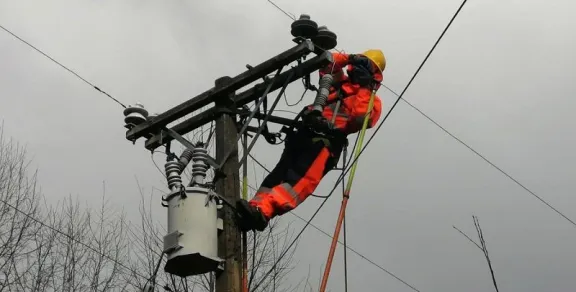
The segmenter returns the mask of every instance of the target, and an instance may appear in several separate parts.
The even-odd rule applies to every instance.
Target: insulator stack
[[[300,37],[308,39],[313,37],[317,35],[318,31],[318,27],[317,23],[311,20],[310,16],[306,14],[301,14],[299,19],[294,21],[291,25],[291,34],[295,37]]]
[[[193,150],[191,149],[185,149],[181,155],[179,159],[180,169],[180,173],[182,173],[182,172],[190,162],[192,159],[193,154]]]
[[[322,76],[322,77],[319,81],[319,86],[316,97],[313,104],[313,110],[320,111],[322,111],[323,107],[326,105],[329,93],[329,90],[332,85],[333,81],[333,76],[330,74],[326,74]]]
[[[325,50],[329,50],[334,49],[337,45],[337,37],[335,33],[331,31],[325,26],[320,26],[316,35],[311,39],[315,45],[319,46],[321,49]]]
[[[130,128],[140,124],[146,121],[148,117],[148,112],[141,103],[137,103],[134,105],[129,105],[123,112],[125,117],[124,122],[125,120],[125,127]]]
[[[165,170],[169,189],[173,190],[181,187],[182,185],[182,179],[180,175],[180,163],[176,161],[168,161],[165,165]]]
[[[208,161],[208,150],[202,147],[195,147],[192,156],[193,163],[192,168],[192,173],[194,184],[203,184],[209,168]]]

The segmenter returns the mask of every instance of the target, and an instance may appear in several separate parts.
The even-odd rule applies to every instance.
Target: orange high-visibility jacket
[[[328,73],[333,75],[335,83],[339,83],[342,96],[343,99],[339,107],[334,126],[347,134],[355,133],[361,130],[364,118],[369,111],[368,107],[372,89],[367,87],[363,87],[350,81],[349,77],[345,75],[343,70],[346,65],[349,72],[353,65],[348,65],[348,54],[333,52],[334,63],[318,71],[321,77]],[[328,121],[332,121],[338,98],[338,87],[331,87],[327,106],[325,106],[322,114]],[[368,128],[374,127],[381,115],[382,107],[381,99],[376,95],[374,99],[373,108],[369,116]],[[380,87],[383,77],[381,72],[377,72],[373,74],[374,81],[377,81],[376,90]]]

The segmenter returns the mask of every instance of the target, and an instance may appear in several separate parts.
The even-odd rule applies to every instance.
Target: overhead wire
[[[270,0],[266,0],[287,16],[293,20],[296,20],[295,14],[294,16],[293,14],[286,11],[280,7],[272,1]]]
[[[124,108],[127,108],[124,104],[83,77],[73,70],[59,62],[35,46],[20,37],[4,27],[0,25],[2,29],[14,37],[38,52],[50,60],[64,69],[71,73],[79,79],[92,87],[96,90],[105,95],[118,104]],[[289,106],[294,106],[300,103],[303,99],[308,89],[306,89],[299,100],[295,104],[291,105],[288,102],[286,96],[285,97],[286,104]],[[208,142],[214,133],[211,126]],[[99,252],[91,247],[83,243],[79,242],[81,244],[86,246],[94,251]],[[64,235],[69,236],[69,235],[55,229],[54,230]],[[34,220],[45,226],[51,227],[35,219]],[[276,4],[271,1],[268,1],[272,4],[280,9]],[[154,163],[159,171],[164,175],[161,171],[159,167]],[[364,256],[356,252],[354,252],[366,259]],[[117,264],[122,265],[121,262]],[[146,277],[142,276],[144,278],[148,278]],[[290,18],[296,19],[292,17]],[[383,269],[382,267],[379,268]]]
[[[346,241],[346,237],[344,234],[344,242],[339,241],[337,242],[344,245],[344,254],[348,249],[352,252],[377,268],[391,276],[405,285],[409,287],[415,291],[420,291],[396,275],[380,265],[369,259],[368,257],[347,245]],[[334,237],[319,227],[313,224],[306,219],[302,217],[294,212],[287,212],[294,216],[302,221],[306,222],[315,229],[330,238]],[[270,173],[270,169],[268,168],[250,153],[247,154],[252,160],[252,161],[258,165],[267,172]],[[357,137],[351,153],[350,158],[346,159],[346,156],[343,156],[344,162],[343,160],[344,168],[349,164],[348,160],[352,159],[353,152],[358,142],[358,137]],[[345,263],[345,279],[346,283],[345,286],[347,290],[347,268]],[[330,196],[321,196],[312,194],[312,196],[323,198],[327,199]],[[249,186],[253,191],[257,191],[256,187]],[[342,187],[345,188],[344,182],[342,179]],[[347,258],[345,254],[345,259]],[[346,232],[346,229],[343,230]]]
[[[400,100],[401,100],[439,128],[452,138],[457,141],[498,171],[523,189],[542,203],[562,217],[574,226],[576,227],[576,222],[548,202],[514,177],[490,160],[485,156],[441,125],[420,109],[402,97],[403,93],[399,94],[383,83],[379,83],[385,88],[396,96]],[[362,153],[382,126],[381,122],[366,143],[361,152]],[[397,102],[395,102],[393,106],[395,106]],[[274,4],[274,6],[278,6]]]
[[[311,217],[306,224],[294,239],[285,251],[285,252],[281,254],[279,258],[273,266],[273,269],[277,264],[277,262],[282,258],[298,239],[313,219],[319,212],[338,185],[354,164],[360,157],[360,156],[372,140],[387,119],[411,84],[441,40],[461,10],[467,2],[467,0],[463,0],[461,4],[445,28],[415,72],[403,90],[375,130],[373,134],[359,152],[351,163],[351,167],[348,167],[344,173],[338,179],[328,197],[324,200]],[[272,269],[270,269],[258,284],[255,289],[262,283],[267,276],[271,273]]]
[[[408,283],[392,272],[385,268],[381,265],[375,262],[365,255],[353,248],[349,246],[345,246],[345,248],[358,256],[375,267],[389,275],[410,288],[415,291],[418,292],[420,291],[412,285]],[[310,222],[309,225],[321,233],[330,238],[333,236],[316,225]],[[287,213],[292,215],[304,222],[308,222],[310,221],[299,215],[294,212]],[[254,191],[256,191],[256,188],[250,185],[248,186]],[[339,240],[338,243],[344,245],[344,243]]]
[[[491,161],[483,155],[446,129],[421,110],[402,97],[404,93],[418,72],[421,68],[423,64],[421,65],[401,94],[398,94],[386,85],[381,84],[387,89],[397,96],[398,98],[382,121],[375,130],[373,134],[360,152],[361,155],[379,130],[388,116],[399,101],[401,100],[414,109],[454,139],[466,147],[489,164],[529,193],[565,219],[575,226],[576,226],[576,222],[575,222],[527,187]],[[124,104],[86,79],[81,76],[77,73],[56,60],[50,56],[1,25],[0,28],[49,59],[56,64],[60,66],[74,75],[79,79],[92,87],[96,90],[105,95],[124,108],[127,108]],[[268,0],[269,4],[270,3],[283,12],[294,21],[295,17],[290,15],[272,1]],[[465,0],[460,8],[461,8],[466,1]],[[429,55],[428,55],[424,61],[425,62]]]
[[[468,144],[456,136],[425,113],[407,100],[403,98],[397,93],[385,84],[381,83],[382,86],[398,97],[404,102],[423,116],[451,137],[467,148],[486,162],[522,188],[572,224],[572,225],[576,226],[576,222],[568,217],[537,194],[494,163],[485,156],[480,153]],[[20,41],[27,45],[55,63],[71,73],[84,82],[91,86],[96,90],[110,98],[124,108],[127,108],[124,104],[77,73],[53,58],[44,52],[6,28],[0,24],[0,28],[8,33]],[[269,2],[292,19],[295,20],[294,16],[289,14],[272,1],[268,0]],[[372,139],[381,126],[378,126],[373,134],[369,139],[367,145],[365,145],[362,151],[366,148],[368,144]]]
[[[459,138],[438,123],[425,113],[423,112],[408,101],[402,98],[405,103],[417,111],[423,116],[459,143],[464,146],[491,166],[504,175],[534,197],[572,224],[572,225],[576,227],[576,222],[560,211],[549,203],[507,172],[498,166],[493,162],[483,155]],[[388,88],[392,93],[396,94],[395,92]]]
[[[118,104],[124,108],[127,108],[123,103],[98,87],[68,67],[59,62],[35,46],[20,37],[11,31],[4,27],[5,26],[0,25],[0,28],[22,42],[38,52],[53,62],[66,70],[74,75],[79,79],[92,87],[99,92],[105,95]]]
[[[349,250],[366,261],[387,274],[391,276],[403,284],[417,292],[421,291],[419,290],[392,272],[370,259],[366,256],[344,243],[339,240],[338,243],[343,244],[345,249]],[[334,237],[319,227],[311,223],[311,221],[304,218],[294,212],[287,212],[290,214],[301,220],[323,234],[330,238]],[[251,154],[249,152],[248,156],[258,165],[262,168],[269,173],[270,171],[268,168]],[[318,213],[320,209],[335,190],[334,188],[328,196],[311,195],[325,199],[320,206],[316,211],[312,217],[312,218]],[[296,240],[294,240],[288,247],[285,251],[289,250]],[[306,227],[297,235],[296,239],[301,235]],[[345,164],[348,165],[349,163],[349,159],[351,159],[353,154],[352,150],[351,156]],[[254,191],[258,190],[251,186],[248,186]],[[357,138],[355,143],[353,149],[355,149],[358,138]],[[282,259],[279,257],[278,262]],[[344,182],[342,179],[342,185]]]
[[[301,96],[297,102],[293,104],[289,104],[288,99],[286,95],[286,92],[284,92],[284,99],[287,106],[291,107],[296,106],[302,102],[308,90],[308,88],[305,88],[305,89]]]
[[[60,234],[79,244],[119,265],[119,266],[140,277],[147,280],[146,284],[152,280],[154,286],[158,285],[153,279],[145,276],[128,267],[124,264],[99,251],[93,247],[52,226],[51,226],[28,214],[4,200],[0,199],[1,202],[12,208],[30,219],[40,224],[40,225]],[[0,25],[0,28],[18,40],[25,44],[64,69],[85,83],[89,85],[94,89],[102,94],[103,94],[122,107],[127,109],[126,105],[103,90],[76,72],[55,59],[46,53],[22,38],[2,25]],[[152,158],[154,163],[158,170],[162,173],[161,171]]]

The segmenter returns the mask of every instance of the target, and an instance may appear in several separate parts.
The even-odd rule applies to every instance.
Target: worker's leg
[[[328,140],[314,139],[314,136],[309,135],[306,137],[302,137],[299,141],[301,146],[297,155],[295,155],[285,174],[283,183],[275,186],[268,192],[262,192],[258,194],[250,201],[250,205],[257,208],[262,213],[267,221],[277,215],[281,215],[295,208],[305,200],[316,188],[319,184],[321,180],[335,165],[339,156],[339,152],[335,153],[330,149]],[[341,147],[337,147],[341,152]]]
[[[285,140],[283,152],[279,160],[273,169],[265,178],[256,193],[254,197],[259,198],[265,196],[271,192],[274,187],[281,184],[284,180],[287,171],[300,152],[303,146],[300,142],[302,134],[299,132],[288,134]],[[240,216],[239,227],[244,231],[252,229],[262,230],[267,226],[268,219],[263,216],[259,209],[253,207],[246,200],[239,200],[237,203],[237,210]],[[270,204],[269,209],[273,208]]]
[[[302,147],[300,143],[294,141],[299,138],[297,133],[291,133],[286,136],[284,145],[284,149],[279,160],[269,174],[265,177],[255,195],[255,196],[259,196],[263,194],[271,192],[272,188],[276,186],[281,184],[284,180],[285,175],[290,166]]]
[[[295,155],[298,155],[299,148],[301,148],[299,143],[293,143],[295,134],[293,133],[286,137],[284,145],[284,149],[279,160],[269,174],[265,177],[260,186],[257,193],[265,192],[269,192],[273,187],[282,183],[287,170],[289,168],[292,161]]]

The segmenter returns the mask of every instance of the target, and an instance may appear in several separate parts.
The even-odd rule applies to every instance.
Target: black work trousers
[[[345,135],[327,136],[314,132],[303,126],[295,132],[289,134],[285,141],[285,148],[278,162],[272,171],[267,175],[250,204],[258,207],[267,219],[283,214],[295,208],[314,192],[324,176],[336,166],[347,141]]]

